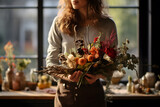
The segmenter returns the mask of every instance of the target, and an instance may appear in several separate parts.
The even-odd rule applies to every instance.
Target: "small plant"
[[[30,59],[17,59],[17,68],[19,71],[23,71],[28,65],[29,63],[30,65],[31,61]]]

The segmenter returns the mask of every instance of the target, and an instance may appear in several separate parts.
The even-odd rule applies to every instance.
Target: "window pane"
[[[1,9],[0,12],[1,13],[0,18],[0,47],[1,45],[0,49],[0,55],[5,55],[3,48],[4,45],[9,41],[10,41],[13,43],[15,50],[14,49],[14,54],[19,56],[28,55],[37,55],[37,10],[35,9]]]
[[[44,0],[44,5],[45,7],[50,6],[57,7],[58,5],[59,0]]]
[[[37,6],[37,0],[0,0],[0,6],[23,6],[27,7],[28,6]]]
[[[107,1],[110,7],[111,6],[138,6],[138,0],[105,0],[103,1]]]
[[[109,10],[109,12],[111,16],[115,22],[117,26],[118,38],[118,42],[119,44],[117,45],[121,46],[121,43],[125,41],[126,38],[129,39],[130,43],[128,46],[129,46],[129,53],[135,54],[138,58],[138,47],[139,49],[138,44],[138,9],[113,9],[113,8]],[[122,79],[127,80],[127,76],[130,75],[134,78],[136,77],[136,72],[134,71],[126,71],[127,75],[126,73],[126,76]]]
[[[52,24],[54,18],[57,14],[58,10],[56,9],[44,9],[44,40],[43,38],[44,42],[43,40],[44,46],[43,45],[44,49],[44,55],[45,57],[47,53],[48,43],[48,33]]]

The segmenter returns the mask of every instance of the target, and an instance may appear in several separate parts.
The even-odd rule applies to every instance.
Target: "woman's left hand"
[[[104,79],[105,77],[101,75],[98,75],[86,74],[86,76],[89,76],[84,78],[88,81],[89,84],[93,84],[96,80],[100,78]],[[88,77],[89,77],[89,78],[88,79]]]
[[[97,75],[87,74],[85,75],[89,77],[85,77],[85,79],[89,82],[87,83],[92,84],[98,79]]]

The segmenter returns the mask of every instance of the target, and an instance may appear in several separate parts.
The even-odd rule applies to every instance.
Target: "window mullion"
[[[37,34],[38,42],[38,70],[42,69],[43,63],[43,0],[38,0],[38,18],[37,16],[38,20],[38,28],[37,26],[38,30],[38,36]]]

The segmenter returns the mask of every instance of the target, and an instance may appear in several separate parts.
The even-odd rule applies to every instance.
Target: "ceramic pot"
[[[20,84],[20,90],[24,90],[26,85],[26,81],[25,76],[23,71],[18,71],[20,72],[16,72],[16,79]]]
[[[12,89],[16,91],[20,90],[20,81],[19,81],[15,79],[12,81]]]
[[[145,75],[145,76],[147,80],[147,84],[148,88],[153,88],[155,86],[156,78],[155,73],[151,72],[147,72]]]
[[[140,84],[136,84],[135,87],[135,92],[140,93],[142,93],[142,88]]]
[[[28,86],[30,90],[36,90],[37,86],[37,83],[31,82],[27,82],[27,86]]]
[[[160,81],[157,81],[155,84],[155,90],[160,90]]]
[[[12,80],[13,80],[15,75],[14,72],[14,68],[10,66],[7,70],[6,73],[6,81],[8,82],[9,88],[10,89],[12,89]]]
[[[141,83],[146,89],[148,86],[147,79],[144,75],[141,79]]]

